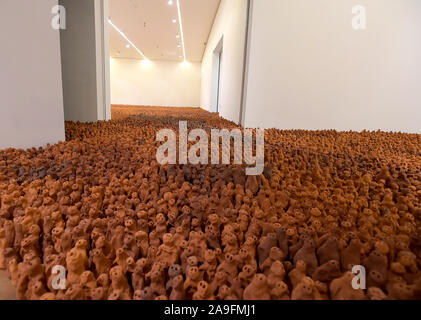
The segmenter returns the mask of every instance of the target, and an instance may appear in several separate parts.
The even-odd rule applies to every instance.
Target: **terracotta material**
[[[66,141],[43,148],[23,150],[8,149],[0,151],[0,269],[6,269],[19,299],[61,300],[66,299],[122,300],[207,299],[315,299],[421,299],[421,143],[419,135],[376,132],[295,131],[265,130],[265,161],[263,175],[246,177],[243,165],[159,165],[156,160],[156,133],[163,128],[178,130],[180,120],[187,120],[189,129],[243,129],[215,114],[192,108],[150,108],[113,106],[113,121],[94,123],[66,123]],[[367,290],[352,289],[352,268],[362,264],[367,270]],[[58,291],[52,288],[53,268],[60,265],[67,269],[67,289]]]
[[[256,274],[253,280],[245,289],[243,298],[246,300],[269,300],[270,298],[270,292],[266,276],[263,274]]]

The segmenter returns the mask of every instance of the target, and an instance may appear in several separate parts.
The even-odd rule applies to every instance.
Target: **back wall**
[[[168,107],[200,107],[201,76],[201,63],[190,63],[184,64],[174,61],[148,61],[129,59],[121,59],[111,58],[111,103],[121,105],[163,106]]]

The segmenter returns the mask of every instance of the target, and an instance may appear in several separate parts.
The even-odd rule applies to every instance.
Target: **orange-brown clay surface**
[[[161,143],[155,141],[157,131],[164,128],[177,130],[179,120],[187,120],[189,129],[238,128],[235,124],[199,109],[129,107],[114,106],[112,121],[90,124],[66,123],[66,142],[44,148],[24,150],[9,149],[0,151],[0,269],[6,269],[19,299],[342,299],[421,299],[421,135],[376,132],[294,131],[265,130],[265,170],[261,176],[246,176],[242,166],[182,165],[158,165],[155,152]],[[367,290],[353,290],[351,268],[356,265],[365,266],[367,274]],[[59,264],[67,269],[66,290],[54,290],[52,269]]]

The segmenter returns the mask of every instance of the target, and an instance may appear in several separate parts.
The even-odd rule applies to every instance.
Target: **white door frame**
[[[223,53],[223,37],[221,37],[213,52],[212,70],[211,95],[211,112],[220,112],[221,107],[220,100],[221,78],[222,69]]]

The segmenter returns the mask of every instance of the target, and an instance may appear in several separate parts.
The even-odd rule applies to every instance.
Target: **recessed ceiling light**
[[[177,33],[176,38],[178,39],[180,37]]]
[[[130,48],[130,45],[128,44],[127,43],[126,48]]]
[[[169,0],[168,2],[168,6],[169,4],[170,6],[173,5],[173,1],[171,0]]]
[[[110,20],[112,19],[108,19],[109,24],[127,41],[131,46],[135,48],[138,53],[146,60],[148,60],[147,59],[143,52],[136,47],[122,31]]]
[[[175,19],[173,19],[172,22],[175,23],[178,21]]]
[[[176,46],[179,48],[181,48],[181,45],[179,44]]]

